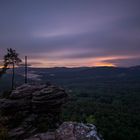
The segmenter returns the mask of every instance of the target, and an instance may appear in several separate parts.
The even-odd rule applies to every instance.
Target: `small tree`
[[[12,91],[14,89],[14,85],[15,71],[15,65],[18,65],[21,61],[21,59],[17,56],[20,54],[16,53],[16,51],[10,48],[11,49],[7,49],[7,53],[4,57],[4,65],[12,65],[12,70],[13,68],[12,75]]]

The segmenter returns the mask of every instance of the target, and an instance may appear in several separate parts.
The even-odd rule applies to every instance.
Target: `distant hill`
[[[98,84],[109,82],[113,84],[117,83],[121,83],[123,84],[125,82],[133,84],[138,83],[140,82],[140,66],[136,66],[127,68],[111,67],[89,67],[69,68],[62,67],[48,68],[28,68],[29,80],[29,81],[34,82],[38,81],[39,80],[41,82],[51,82],[55,84],[55,83],[65,87],[82,87],[80,88],[92,87]],[[7,74],[4,75],[0,81],[0,90],[5,89],[10,86],[11,72],[11,70],[8,70]],[[23,78],[24,72],[24,68],[17,68],[16,71],[16,84],[18,85],[24,83],[24,76]]]

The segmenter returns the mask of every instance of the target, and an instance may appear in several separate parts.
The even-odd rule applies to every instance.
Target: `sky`
[[[140,0],[0,0],[0,61],[2,66],[3,55],[6,53],[6,48],[13,48],[19,53],[22,60],[26,54],[27,55],[29,64],[33,67],[69,67],[92,66],[117,66],[126,67],[140,64]]]

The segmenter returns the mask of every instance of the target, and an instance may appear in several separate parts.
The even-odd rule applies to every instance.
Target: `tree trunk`
[[[13,62],[13,66],[12,79],[12,91],[14,88],[14,84],[15,72],[15,67]]]

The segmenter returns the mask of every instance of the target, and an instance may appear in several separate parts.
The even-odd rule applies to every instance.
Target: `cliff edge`
[[[21,86],[12,91],[7,98],[1,98],[0,101],[0,108],[1,112],[0,113],[2,117],[1,116],[0,123],[1,125],[6,126],[7,130],[7,135],[8,139],[13,140],[25,140],[23,139],[30,140],[100,140],[101,136],[98,134],[95,126],[91,124],[86,124],[74,122],[66,122],[62,123],[60,117],[62,105],[68,101],[68,95],[63,88],[58,87],[51,84],[25,84]]]

